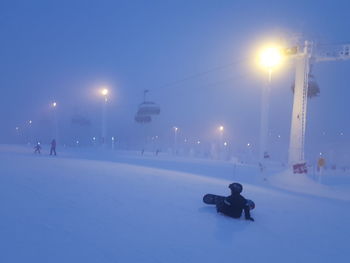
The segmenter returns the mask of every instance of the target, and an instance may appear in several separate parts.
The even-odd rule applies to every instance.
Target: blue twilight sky
[[[349,20],[350,1],[215,1],[211,0],[181,1],[132,1],[72,1],[12,1],[1,0],[0,5],[0,95],[1,142],[12,142],[17,139],[16,126],[28,133],[27,120],[33,120],[34,132],[45,138],[51,118],[49,102],[56,99],[59,106],[57,110],[62,138],[66,140],[100,134],[102,100],[94,93],[99,86],[106,85],[112,90],[108,108],[108,133],[129,142],[136,141],[141,129],[133,120],[144,89],[150,90],[149,98],[161,105],[161,115],[155,118],[149,133],[161,136],[165,142],[172,135],[171,126],[179,126],[182,138],[210,140],[215,135],[215,127],[221,124],[225,126],[226,137],[238,148],[250,142],[256,145],[259,129],[261,87],[264,83],[264,75],[252,62],[256,46],[268,39],[290,40],[297,36],[323,44],[350,43]],[[310,101],[307,132],[309,150],[324,151],[335,145],[348,143],[350,130],[348,113],[350,61],[314,64],[314,74],[321,89],[321,96]],[[270,114],[271,144],[284,150],[288,142],[292,101],[291,85],[295,73],[292,61],[273,74]],[[90,120],[91,126],[83,128],[72,127],[71,116],[82,116]],[[280,135],[280,143],[276,138]]]

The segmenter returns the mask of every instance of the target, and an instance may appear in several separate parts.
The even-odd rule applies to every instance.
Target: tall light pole
[[[29,120],[28,123],[28,130],[29,128],[28,136],[29,134],[28,143],[31,144],[33,140],[32,136],[33,138],[32,133],[32,120]]]
[[[282,57],[281,50],[277,47],[272,46],[265,49],[260,53],[259,60],[260,64],[268,73],[268,79],[263,89],[262,95],[261,112],[260,134],[260,138],[259,161],[263,161],[266,156],[268,152],[267,140],[268,136],[269,122],[269,98],[270,94],[272,73],[275,68],[281,63]]]
[[[224,130],[224,126],[220,125],[218,128],[219,133],[220,137],[219,144],[219,158],[221,158],[223,154],[224,145],[225,147],[226,145],[225,146],[223,140]]]
[[[55,140],[57,141],[58,140],[57,136],[58,138],[58,127],[57,110],[57,105],[58,105],[56,101],[53,101],[51,104],[51,106],[53,110],[54,126],[54,131],[53,135]]]
[[[225,127],[221,125],[221,126],[218,127],[218,128],[220,135],[220,146],[221,144],[220,148],[222,146],[223,140],[224,128]]]
[[[112,150],[116,149],[115,148],[115,138],[113,135],[111,139],[112,141]]]
[[[173,127],[174,131],[174,154],[177,155],[177,139],[178,127],[175,126]]]
[[[107,128],[106,125],[106,120],[107,108],[108,96],[109,90],[106,88],[102,88],[100,91],[100,92],[103,97],[104,101],[103,100],[102,113],[102,125],[101,134],[102,144],[105,145],[106,135]]]
[[[17,125],[15,128],[16,132],[16,135],[18,139],[18,143],[20,143],[20,129]]]

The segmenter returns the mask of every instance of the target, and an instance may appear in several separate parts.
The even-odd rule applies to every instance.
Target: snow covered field
[[[349,256],[350,232],[350,175],[325,176],[319,181],[308,177],[291,175],[276,167],[263,176],[259,172],[257,167],[237,165],[227,162],[193,159],[174,158],[169,156],[140,156],[134,153],[68,149],[56,157],[47,156],[47,152],[39,156],[32,155],[32,149],[26,147],[2,145],[0,149],[0,204],[1,208],[0,227],[0,263],[24,262],[75,262],[211,262],[347,262]],[[255,222],[231,219],[216,213],[214,207],[202,204],[202,196],[206,193],[229,194],[228,184],[233,181],[242,182],[244,186],[243,195],[255,201],[257,208],[252,212]]]

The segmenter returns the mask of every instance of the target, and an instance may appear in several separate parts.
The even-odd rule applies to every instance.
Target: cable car
[[[151,120],[151,116],[146,115],[142,115],[136,114],[135,118],[134,118],[137,123],[150,123],[152,119]]]
[[[156,103],[148,101],[144,101],[146,102],[141,103],[138,108],[137,115],[159,115],[160,113],[160,108]]]

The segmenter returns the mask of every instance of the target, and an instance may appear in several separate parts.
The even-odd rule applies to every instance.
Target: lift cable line
[[[223,65],[212,68],[205,71],[200,72],[192,74],[189,75],[183,78],[176,80],[173,81],[160,86],[160,88],[165,88],[177,85],[184,82],[201,77],[208,74],[228,68],[232,67],[241,63],[248,60],[247,58],[242,58],[233,62]]]
[[[233,82],[238,80],[242,80],[251,76],[251,74],[249,73],[241,73],[241,74],[233,76],[233,77],[228,78],[205,84],[196,86],[197,88],[201,88],[217,87],[217,86],[225,84],[229,82],[233,83]]]

